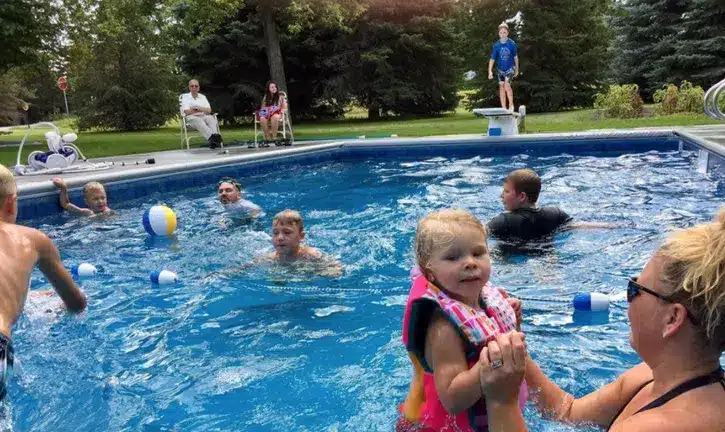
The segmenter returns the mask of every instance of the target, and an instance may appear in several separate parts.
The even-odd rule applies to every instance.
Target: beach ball
[[[91,264],[87,263],[80,263],[82,264],[74,265],[71,269],[71,273],[76,276],[83,277],[90,277],[96,275],[97,271],[96,267]]]
[[[143,219],[143,224],[146,231],[153,236],[168,236],[173,234],[177,227],[177,222],[176,213],[168,207],[161,205],[156,205],[147,210],[144,214]]]
[[[179,282],[179,278],[175,273],[168,270],[163,270],[159,271],[153,271],[150,275],[150,279],[153,284],[164,285],[169,285],[174,284]]]

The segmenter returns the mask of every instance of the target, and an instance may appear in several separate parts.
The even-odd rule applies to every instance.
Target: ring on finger
[[[503,363],[502,360],[493,360],[491,363],[491,369],[496,369],[502,366]]]

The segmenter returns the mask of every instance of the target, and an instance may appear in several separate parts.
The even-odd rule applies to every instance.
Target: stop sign
[[[66,76],[62,76],[58,78],[57,84],[60,90],[64,92],[67,91],[68,87],[68,81]]]

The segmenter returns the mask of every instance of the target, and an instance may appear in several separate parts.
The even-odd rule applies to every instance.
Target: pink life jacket
[[[516,317],[513,309],[497,288],[489,282],[482,288],[481,299],[485,311],[476,311],[462,303],[449,297],[446,293],[427,281],[424,276],[417,276],[414,280],[407,302],[403,323],[403,340],[414,367],[414,374],[408,396],[400,408],[403,415],[408,420],[426,428],[434,430],[458,430],[468,432],[488,431],[487,416],[483,397],[466,411],[455,415],[448,413],[441,403],[436,391],[432,369],[426,363],[424,353],[426,334],[432,314],[436,309],[440,309],[458,331],[465,343],[469,369],[473,367],[478,360],[481,349],[498,335],[516,329]],[[519,395],[519,404],[522,410],[526,402],[527,389],[525,381],[521,387]]]

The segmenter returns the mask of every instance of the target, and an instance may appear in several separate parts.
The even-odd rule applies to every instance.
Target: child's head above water
[[[82,191],[83,193],[84,201],[87,207],[95,213],[103,213],[108,209],[107,204],[107,198],[104,186],[97,182],[89,182],[84,187]]]
[[[533,170],[527,169],[521,169],[510,172],[506,178],[501,195],[502,202],[504,206],[505,210],[512,211],[522,207],[530,207],[535,205],[538,199],[541,189],[541,181],[539,177]]]
[[[295,253],[305,236],[302,216],[295,210],[286,209],[278,213],[274,216],[272,225],[273,233],[273,244],[276,250],[280,253]]]
[[[447,209],[431,213],[418,223],[415,240],[415,252],[418,265],[427,279],[451,293],[463,296],[478,296],[483,286],[488,282],[491,270],[489,252],[487,243],[488,233],[482,222],[466,210]]]

